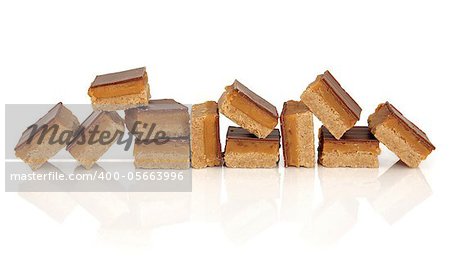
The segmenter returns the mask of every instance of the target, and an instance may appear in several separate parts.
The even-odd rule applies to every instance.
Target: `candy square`
[[[341,86],[337,80],[333,77],[329,71],[326,71],[323,75],[318,75],[315,81],[310,84],[302,94],[301,99],[336,139],[340,139],[345,132],[354,126],[359,119],[361,112],[361,108],[345,90]]]
[[[278,115],[276,107],[246,87],[237,80],[235,80],[233,84],[226,87],[224,92],[218,101],[219,105],[219,111],[234,122],[259,138],[265,138],[272,132],[278,123]]]
[[[373,114],[369,116],[368,121],[369,127],[374,136],[390,150],[396,154],[408,167],[418,167],[421,161],[425,160],[430,153],[436,148],[434,146],[430,141],[425,133],[410,121],[391,104],[387,102],[378,106]]]
[[[225,155],[224,159],[226,167],[243,168],[276,168],[279,160],[280,134],[279,129],[275,129],[265,138],[261,139],[244,129],[239,127],[228,127],[227,138],[225,149]]]
[[[15,155],[20,158],[34,170],[38,169],[40,167],[67,145],[80,123],[74,114],[60,102],[56,105],[46,114],[42,117],[34,124],[28,127],[23,133],[15,148]]]
[[[378,156],[380,154],[379,141],[373,136],[368,127],[360,126],[353,127],[349,130],[338,140],[332,135],[328,129],[322,126],[319,131],[319,146],[318,151],[320,164],[326,167],[334,167],[369,168],[375,168],[379,167]]]
[[[81,125],[76,132],[74,137],[67,147],[67,151],[86,169],[90,169],[101,157],[116,141],[124,132],[124,125],[123,120],[116,112],[94,111]]]
[[[120,72],[98,75],[92,83],[88,91],[94,110],[102,110],[106,111],[123,110],[147,104],[150,97],[150,91],[148,83],[148,78],[145,67],[134,69]]]

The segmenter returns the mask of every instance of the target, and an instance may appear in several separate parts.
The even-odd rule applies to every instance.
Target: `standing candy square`
[[[203,103],[194,105],[192,106],[191,123],[191,163],[193,168],[202,168],[210,166],[220,166],[222,163],[222,156],[220,139],[218,106],[216,102],[212,101],[208,101]]]
[[[283,149],[284,163],[285,167],[291,166],[300,167],[300,166],[307,167],[315,167],[315,161],[314,134],[313,116],[311,112],[303,102],[290,100],[284,103],[282,112],[280,117]]]

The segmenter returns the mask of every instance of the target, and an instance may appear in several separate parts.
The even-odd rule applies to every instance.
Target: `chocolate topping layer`
[[[228,129],[226,138],[229,139],[250,140],[265,142],[263,141],[279,141],[280,139],[280,133],[278,129],[274,129],[266,138],[261,139],[244,129],[239,127],[230,126]]]
[[[334,137],[325,126],[322,126],[320,130],[320,139],[323,139],[329,141],[336,142],[340,142],[344,143],[348,141],[372,142],[374,142],[378,143],[378,141],[370,131],[368,127],[366,126],[356,126],[350,129],[338,140],[334,138]]]
[[[108,85],[116,84],[130,81],[143,78],[144,77],[146,72],[146,68],[144,67],[140,67],[142,68],[133,69],[125,71],[100,75],[96,76],[95,80],[91,83],[91,88]]]
[[[328,84],[334,93],[337,98],[341,101],[343,105],[345,105],[350,112],[359,120],[362,109],[361,108],[355,101],[342,87],[339,83],[329,71],[328,70],[323,74],[322,78],[324,82]]]
[[[250,100],[255,104],[262,109],[266,110],[269,113],[274,117],[278,118],[278,113],[276,107],[255,93],[249,89],[237,80],[236,79],[232,85],[231,84],[232,89],[236,90],[242,94]]]
[[[32,134],[36,135],[43,127],[47,125],[49,127],[50,127],[50,123],[55,119],[63,105],[62,102],[59,102],[42,117],[35,123],[34,124],[29,126],[22,134],[22,135],[14,149],[16,150],[18,148],[27,142],[28,139],[32,138],[31,135]],[[35,129],[34,133],[32,133],[34,128]]]
[[[188,108],[180,103],[179,103],[172,99],[158,99],[156,100],[149,100],[149,104],[146,106],[142,106],[135,108],[134,109],[146,111],[155,111],[176,110],[188,110]]]

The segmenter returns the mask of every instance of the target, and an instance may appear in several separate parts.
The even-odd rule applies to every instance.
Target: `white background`
[[[261,171],[262,182],[232,171],[212,169],[194,172],[194,193],[187,195],[151,196],[149,220],[164,224],[143,228],[127,221],[117,223],[116,213],[122,213],[116,196],[55,196],[33,197],[1,192],[0,243],[0,266],[90,267],[187,266],[210,267],[298,266],[309,267],[449,267],[450,215],[450,184],[446,167],[449,162],[448,113],[450,45],[449,30],[450,21],[448,1],[236,1],[27,1],[0,2],[0,79],[2,103],[89,103],[87,89],[95,75],[146,66],[153,98],[172,98],[189,104],[218,99],[224,87],[236,78],[279,108],[287,99],[296,99],[317,74],[329,69],[363,109],[360,125],[366,124],[366,119],[379,103],[388,100],[427,133],[437,148],[417,171],[395,166],[383,179],[378,178],[397,161],[395,156],[382,146],[381,167],[375,173],[359,170],[333,174],[331,170],[281,169],[274,179],[272,171]],[[397,220],[391,224],[383,215],[384,210],[394,210]],[[391,181],[394,186],[381,192],[379,182]],[[327,192],[323,189],[328,177],[332,182]],[[224,118],[221,122],[223,131],[230,122]],[[325,194],[339,197],[327,200]]]

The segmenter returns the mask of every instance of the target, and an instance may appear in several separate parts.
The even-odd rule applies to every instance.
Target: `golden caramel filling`
[[[354,141],[350,142],[334,142],[324,141],[322,145],[322,152],[333,152],[337,151],[341,153],[350,153],[363,152],[372,153],[377,155],[380,153],[379,144],[380,143],[374,142],[366,142],[362,141],[358,142]]]
[[[146,90],[146,86],[148,82],[148,78],[146,73],[143,78],[129,81],[126,81],[122,83],[108,85],[90,88],[89,89],[88,93],[90,97],[99,98],[109,98],[123,96],[127,95],[138,94],[145,90]]]
[[[300,160],[298,156],[299,146],[299,141],[297,133],[297,127],[296,117],[294,116],[285,116],[284,119],[284,140],[283,140],[285,151],[286,158],[289,165],[298,165],[300,161]]]
[[[322,97],[327,103],[332,108],[343,118],[345,125],[353,125],[357,120],[347,109],[343,107],[342,102],[335,95],[332,90],[328,85],[322,78],[321,74],[314,82],[309,85],[309,88],[314,92]]]
[[[217,130],[218,118],[217,113],[216,115],[217,107],[214,112],[214,114],[208,114],[204,120],[204,128],[203,126],[204,134],[204,151],[207,160],[211,160],[218,159],[219,157],[219,147],[217,138],[218,136]]]
[[[419,139],[408,129],[395,117],[389,115],[388,119],[383,122],[383,125],[389,128],[393,129],[415,149],[419,154],[427,156],[431,153],[431,150],[421,143],[421,140]]]
[[[243,140],[239,140],[229,139],[226,146],[226,150],[229,154],[230,152],[235,153],[247,153],[256,152],[261,153],[272,154],[277,155],[279,150],[279,141],[261,141]]]
[[[273,117],[270,113],[263,109],[262,109],[246,97],[241,94],[236,90],[232,90],[230,87],[226,87],[228,92],[227,97],[230,102],[234,107],[238,109],[244,113],[252,119],[256,121],[265,127],[270,128],[274,128],[278,122],[278,118]]]

